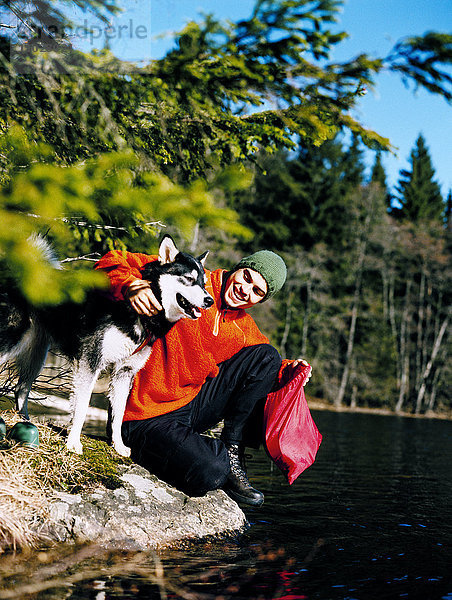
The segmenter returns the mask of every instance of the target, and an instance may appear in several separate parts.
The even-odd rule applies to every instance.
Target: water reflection
[[[452,475],[450,467],[452,428],[450,422],[433,420],[429,421],[394,417],[325,413],[314,414],[324,439],[317,461],[290,490],[283,490],[283,483],[273,476],[267,495],[273,508],[270,525],[256,515],[256,524],[248,535],[253,537],[269,533],[276,544],[283,543],[286,550],[299,558],[305,554],[314,537],[325,542],[307,570],[302,588],[309,598],[442,598],[452,591],[450,578],[451,508]]]
[[[266,493],[263,508],[246,510],[251,526],[241,538],[215,543],[209,542],[162,553],[157,557],[150,553],[103,553],[98,549],[84,549],[85,555],[78,556],[71,550],[66,558],[59,556],[60,570],[46,579],[41,570],[56,566],[52,558],[33,567],[32,562],[14,575],[16,593],[29,580],[48,582],[54,576],[54,586],[25,597],[44,599],[60,598],[105,600],[111,598],[249,599],[369,600],[400,598],[419,599],[452,599],[450,571],[452,473],[450,467],[452,444],[452,424],[447,421],[323,412],[315,412],[314,417],[324,437],[315,465],[306,471],[292,487],[288,485],[262,452],[255,454],[248,468],[252,481]],[[4,591],[11,590],[11,580],[4,580],[0,592],[0,600]]]

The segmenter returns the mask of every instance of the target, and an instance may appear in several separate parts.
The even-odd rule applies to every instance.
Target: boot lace
[[[250,485],[249,481],[245,472],[245,455],[241,450],[238,445],[230,445],[228,449],[231,471],[240,481],[242,483],[246,485]]]

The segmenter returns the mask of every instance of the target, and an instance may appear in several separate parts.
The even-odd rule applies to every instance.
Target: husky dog
[[[113,366],[109,394],[112,416],[112,441],[117,453],[127,457],[131,452],[122,442],[121,425],[127,399],[135,374],[143,367],[150,354],[153,341],[167,333],[173,324],[182,318],[196,319],[202,315],[200,309],[208,309],[213,303],[213,299],[205,288],[204,264],[207,252],[197,258],[179,251],[170,236],[165,236],[160,244],[158,260],[144,265],[141,277],[149,282],[150,288],[164,309],[152,317],[140,317],[127,302],[114,300],[107,294],[96,291],[90,293],[82,304],[69,303],[49,308],[32,308],[17,294],[12,291],[0,294],[0,364],[15,359],[19,375],[15,392],[16,407],[23,416],[28,419],[27,401],[32,384],[41,371],[49,346],[55,347],[71,361],[73,372],[72,390],[71,394],[72,422],[67,440],[68,449],[82,454],[80,436],[94,385],[101,371],[108,366]]]

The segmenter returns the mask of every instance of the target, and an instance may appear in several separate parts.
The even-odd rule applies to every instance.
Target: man
[[[234,499],[245,504],[260,506],[265,496],[250,484],[243,467],[243,450],[245,445],[258,447],[261,437],[262,415],[265,398],[284,369],[294,369],[302,360],[284,362],[245,310],[269,298],[282,288],[286,278],[286,267],[281,257],[272,252],[263,250],[244,258],[230,271],[220,269],[206,273],[206,288],[214,300],[214,305],[197,320],[184,319],[177,322],[166,336],[154,343],[151,355],[145,366],[136,376],[125,411],[122,433],[125,444],[131,447],[131,459],[190,496],[201,496],[210,490],[222,488]],[[110,278],[112,292],[117,299],[127,299],[139,315],[153,315],[162,308],[146,282],[141,279],[140,269],[148,262],[157,258],[141,254],[113,252],[109,253],[97,263],[96,268],[104,270]],[[224,424],[220,440],[201,435],[222,420]]]

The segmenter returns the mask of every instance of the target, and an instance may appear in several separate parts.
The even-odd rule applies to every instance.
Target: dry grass
[[[0,443],[0,552],[38,546],[44,541],[39,533],[40,526],[46,519],[46,508],[55,490],[61,490],[71,493],[79,492],[101,483],[109,487],[118,486],[117,465],[124,462],[106,443],[83,437],[84,453],[83,457],[67,451],[64,438],[59,430],[48,424],[34,420],[34,424],[39,428],[40,443],[38,449],[30,449],[8,440]],[[21,419],[16,413],[7,411],[0,414],[6,422],[8,429]]]
[[[1,450],[0,455],[0,552],[6,548],[16,549],[34,545],[37,540],[33,526],[41,517],[46,501],[45,495],[42,490],[38,479],[35,475],[25,455],[14,461],[10,460],[6,453]]]

